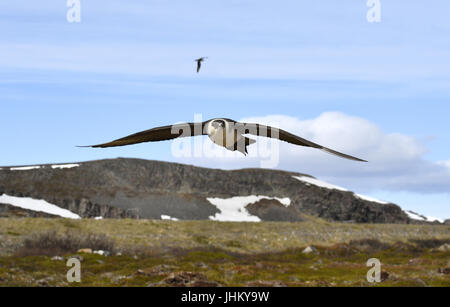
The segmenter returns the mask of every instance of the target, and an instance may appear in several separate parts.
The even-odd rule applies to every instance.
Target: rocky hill
[[[119,158],[71,164],[0,168],[0,202],[11,206],[17,200],[40,200],[47,205],[69,210],[80,217],[177,219],[203,219],[249,221],[267,220],[278,221],[301,221],[305,214],[329,220],[363,223],[409,223],[413,221],[399,206],[370,199],[339,188],[327,185],[306,174],[292,173],[283,171],[259,169],[246,169],[229,171],[203,168],[173,163],[125,158]],[[3,205],[3,215],[11,207]],[[22,206],[25,210],[30,208]]]

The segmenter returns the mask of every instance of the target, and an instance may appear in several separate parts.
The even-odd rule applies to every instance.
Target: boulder
[[[316,253],[314,254],[319,254],[318,250],[313,246],[309,246],[305,248],[305,249],[301,252],[305,254]]]
[[[92,249],[88,248],[83,248],[81,249],[80,249],[76,252],[79,253],[92,254]]]

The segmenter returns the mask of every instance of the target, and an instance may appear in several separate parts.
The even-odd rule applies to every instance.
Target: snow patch
[[[430,222],[431,222],[437,221],[441,223],[445,222],[441,219],[433,217],[428,216],[424,216],[409,210],[405,211],[409,218],[416,220]]]
[[[25,170],[38,169],[42,167],[40,166],[24,166],[22,167],[11,167],[10,169],[11,171],[20,170]]]
[[[96,220],[101,220],[104,218],[102,216],[98,216],[98,217],[93,218]]]
[[[292,177],[303,182],[305,182],[317,186],[329,189],[334,189],[342,191],[348,191],[348,190],[338,186],[313,178],[305,176],[294,176]]]
[[[405,211],[409,218],[416,220],[425,221],[426,219],[426,217],[418,214],[412,211],[406,210],[408,211]]]
[[[293,176],[294,178],[303,182],[309,185],[310,184],[324,188],[331,189],[333,189],[346,192],[350,192],[350,191],[346,189],[326,182],[313,178],[305,176]],[[359,194],[353,193],[355,197],[368,201],[383,204],[389,204],[389,202],[382,201],[371,197]]]
[[[320,180],[313,178],[305,176],[294,176],[292,177],[309,185],[312,184],[323,188],[332,189],[338,190],[346,192],[351,192],[341,187],[336,186]],[[424,216],[408,210],[408,211],[405,210],[406,214],[412,219],[421,221],[432,222],[437,221],[443,223],[445,220],[428,216]],[[389,202],[382,201],[371,197],[359,194],[353,193],[355,197],[368,201],[383,204],[389,204]]]
[[[360,195],[362,194],[355,194],[357,193],[353,194],[358,198],[362,199],[367,201],[374,202],[382,204],[389,204],[389,202],[382,201],[368,196]]]
[[[51,167],[54,169],[58,168],[61,169],[68,168],[72,168],[80,166],[79,164],[62,164],[58,165],[52,165]]]
[[[215,216],[208,217],[212,220],[221,221],[228,221],[251,222],[257,222],[261,221],[259,217],[250,214],[245,207],[250,204],[255,203],[263,199],[274,199],[278,201],[282,204],[287,207],[290,205],[291,201],[289,198],[282,198],[262,196],[251,195],[249,196],[237,196],[225,199],[221,198],[207,198],[208,201],[219,209],[221,213],[216,213]]]
[[[432,222],[436,221],[440,223],[444,223],[444,220],[439,218],[428,216],[426,216],[427,221]]]
[[[275,197],[273,198],[267,198],[270,199],[274,199],[278,201],[286,207],[288,207],[291,203],[291,202],[290,198],[286,197],[287,198],[279,198]]]
[[[167,220],[178,221],[179,219],[171,217],[167,215],[161,215],[161,219],[163,220]]]
[[[80,219],[80,216],[66,209],[61,208],[55,205],[49,203],[44,200],[40,200],[24,197],[15,197],[4,194],[0,196],[0,202],[3,203],[9,204],[13,206],[35,211],[38,211],[60,216],[62,217],[76,219]]]

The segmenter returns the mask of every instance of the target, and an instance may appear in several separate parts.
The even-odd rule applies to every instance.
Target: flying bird
[[[201,62],[208,58],[209,57],[202,57],[200,58],[195,60],[197,63],[197,73],[198,73],[201,67]]]
[[[192,123],[184,123],[158,127],[140,132],[106,143],[79,147],[103,148],[130,145],[145,142],[154,142],[174,139],[180,137],[188,137],[202,135],[207,135],[214,143],[231,151],[239,151],[245,155],[248,153],[247,146],[253,144],[257,141],[245,135],[262,136],[281,140],[295,145],[316,148],[343,158],[364,162],[368,161],[342,153],[312,142],[281,129],[254,123],[245,123],[237,122],[231,119],[223,118],[215,118],[204,122]]]

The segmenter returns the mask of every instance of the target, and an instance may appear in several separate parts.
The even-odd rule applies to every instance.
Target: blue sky
[[[74,146],[103,142],[155,126],[193,120],[195,114],[202,114],[203,118],[219,117],[264,119],[272,115],[286,116],[286,122],[312,121],[329,112],[341,113],[350,130],[360,128],[351,125],[356,117],[380,129],[380,140],[396,133],[407,139],[409,145],[395,147],[389,154],[398,160],[374,155],[373,169],[354,166],[316,153],[313,160],[295,161],[289,154],[279,168],[306,172],[345,187],[400,204],[404,208],[443,218],[450,218],[450,170],[449,135],[450,93],[450,22],[447,15],[450,8],[449,1],[391,1],[381,0],[381,23],[368,23],[366,1],[144,1],[81,1],[81,23],[67,23],[65,1],[43,1],[5,0],[0,3],[0,135],[2,142],[0,165],[18,165],[91,160],[121,156],[170,161],[180,161],[171,154],[171,143],[147,144],[103,150],[85,150]],[[222,163],[185,159],[180,162],[227,168],[254,166],[254,160],[226,161]],[[336,144],[338,150],[370,157],[369,146],[354,148],[349,144]],[[208,56],[200,74],[196,74],[193,59]],[[316,136],[328,143],[325,134]],[[414,150],[412,159],[407,153]]]

